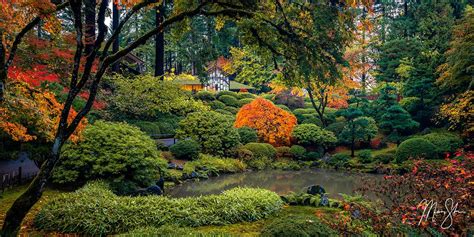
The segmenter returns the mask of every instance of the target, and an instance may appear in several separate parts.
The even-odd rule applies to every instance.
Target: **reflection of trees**
[[[175,188],[170,194],[174,196],[192,196],[204,194],[219,193],[223,191],[234,187],[241,186],[263,188],[271,190],[281,194],[286,194],[292,191],[303,191],[305,187],[318,184],[324,187],[327,192],[333,197],[337,197],[338,193],[352,194],[353,190],[363,185],[362,178],[380,178],[379,176],[371,174],[361,174],[341,172],[320,169],[318,170],[311,170],[294,171],[270,170],[240,173],[211,178],[207,180],[196,182],[189,182]]]

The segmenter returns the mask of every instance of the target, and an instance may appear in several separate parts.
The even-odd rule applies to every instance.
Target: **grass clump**
[[[217,174],[222,173],[232,173],[243,172],[246,167],[245,163],[239,160],[230,158],[222,158],[204,154],[201,154],[199,159],[190,162],[186,162],[183,168],[183,172],[188,174],[194,171],[204,171],[208,174],[213,173]]]
[[[148,227],[158,228],[164,225],[172,225],[193,227],[207,225],[225,225],[234,223],[255,221],[267,217],[281,209],[283,202],[277,194],[268,190],[248,188],[236,188],[225,191],[221,194],[189,198],[170,198],[162,196],[149,196],[141,197],[117,196],[110,191],[103,182],[93,182],[73,193],[63,194],[47,203],[37,215],[34,222],[35,226],[41,230],[97,236],[110,234],[123,233],[133,230]]]

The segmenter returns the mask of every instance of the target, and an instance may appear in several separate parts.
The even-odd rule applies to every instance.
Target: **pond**
[[[251,187],[268,189],[277,193],[283,195],[293,192],[305,191],[305,187],[312,185],[322,185],[331,198],[342,198],[338,193],[349,194],[354,194],[353,190],[360,187],[364,184],[363,180],[367,178],[372,179],[378,179],[383,177],[381,175],[352,173],[331,170],[319,169],[304,169],[306,170],[294,171],[272,170],[256,171],[233,174],[228,174],[210,178],[205,180],[186,182],[167,191],[167,195],[174,197],[185,197],[212,194],[217,194],[229,189],[236,187]]]

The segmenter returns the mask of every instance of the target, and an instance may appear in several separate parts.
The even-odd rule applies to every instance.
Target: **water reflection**
[[[225,190],[237,187],[257,187],[271,190],[281,195],[287,194],[292,191],[296,192],[305,190],[305,187],[318,184],[324,187],[329,196],[335,198],[340,198],[339,193],[352,194],[354,189],[361,187],[363,178],[378,179],[382,176],[371,174],[360,174],[329,170],[319,169],[313,169],[311,170],[292,171],[272,170],[268,170],[225,175],[204,180],[192,182],[187,182],[168,191],[168,195],[175,197],[183,197],[204,195],[211,194],[217,194]]]

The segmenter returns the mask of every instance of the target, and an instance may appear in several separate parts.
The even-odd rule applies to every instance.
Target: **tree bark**
[[[163,29],[158,33],[156,34],[155,39],[155,77],[162,77],[164,74],[164,29]],[[164,19],[164,3],[165,2],[161,3],[159,7],[157,7],[155,15],[156,17],[155,22],[156,20],[156,26],[158,26],[162,24]]]
[[[119,23],[119,12],[117,4],[114,1],[113,6],[113,12],[112,29],[114,32],[118,29]],[[119,38],[121,38],[117,36],[117,37],[113,42],[112,49],[112,53],[115,54],[119,49]],[[117,72],[119,71],[119,64],[118,62],[112,65],[112,71]]]

